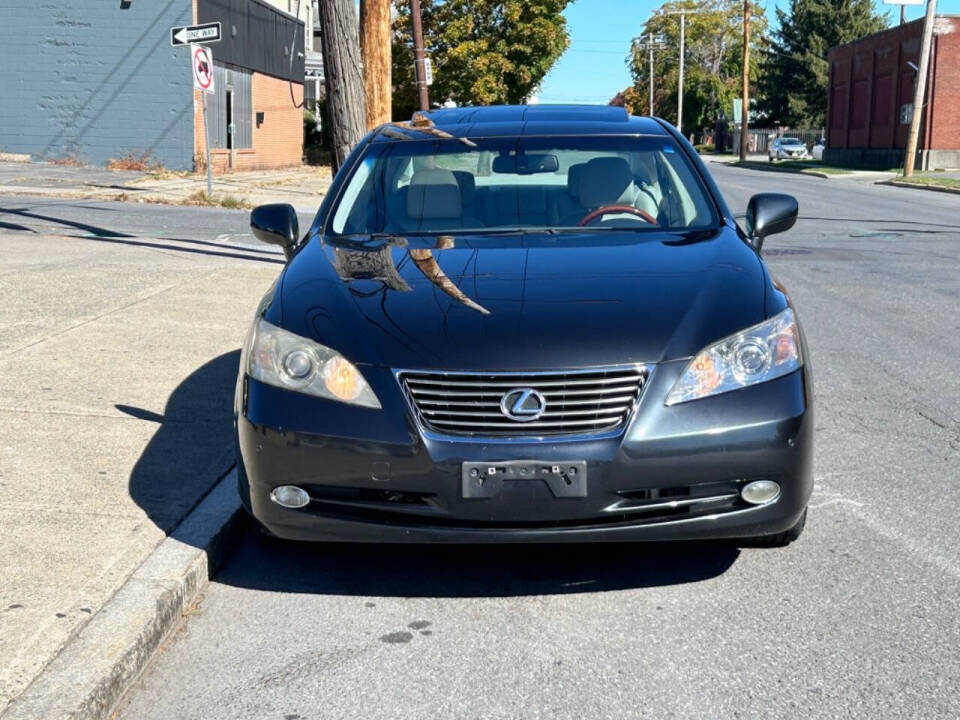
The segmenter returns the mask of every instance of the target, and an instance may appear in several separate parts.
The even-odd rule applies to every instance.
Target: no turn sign
[[[208,47],[199,45],[191,45],[192,68],[193,82],[195,88],[208,93],[214,93],[214,74],[212,52]]]

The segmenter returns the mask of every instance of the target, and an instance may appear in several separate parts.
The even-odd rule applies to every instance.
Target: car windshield
[[[790,144],[792,145],[801,144],[801,142],[798,138],[790,137],[784,137],[781,141],[782,144]]]
[[[538,228],[548,231],[568,229],[693,230],[715,226],[718,221],[715,207],[699,176],[676,143],[670,137],[509,137],[458,139],[402,140],[370,143],[336,203],[326,230],[329,235],[445,233],[523,231]]]

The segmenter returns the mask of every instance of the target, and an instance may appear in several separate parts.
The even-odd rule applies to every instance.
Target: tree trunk
[[[365,128],[364,91],[361,69],[361,57],[358,38],[354,0],[319,0],[319,13],[321,24],[321,36],[331,142],[333,173],[337,172],[356,143],[362,138]]]
[[[391,95],[392,91],[391,78],[391,43],[390,0],[360,0],[360,38],[363,63],[363,77],[365,93],[366,126],[368,130],[391,120]]]

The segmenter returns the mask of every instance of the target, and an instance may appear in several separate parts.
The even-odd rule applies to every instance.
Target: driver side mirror
[[[295,209],[290,204],[267,204],[256,207],[251,213],[250,226],[254,236],[262,242],[282,246],[286,260],[290,260],[293,255],[293,250],[299,237],[299,224]]]
[[[750,242],[758,252],[762,249],[764,239],[770,235],[784,232],[792,228],[798,217],[798,202],[793,196],[776,193],[761,193],[753,196],[749,201],[745,219],[745,228]]]

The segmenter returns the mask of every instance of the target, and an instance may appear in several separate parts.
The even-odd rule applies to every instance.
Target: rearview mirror
[[[751,243],[758,252],[762,249],[764,239],[770,235],[784,232],[792,228],[796,221],[798,214],[798,202],[793,196],[776,193],[761,193],[753,196],[749,201],[745,220],[745,228]]]
[[[558,170],[559,164],[557,156],[550,154],[528,154],[524,153],[515,155],[500,155],[494,158],[492,166],[493,173],[504,173],[525,175],[539,173],[553,173]]]
[[[299,237],[299,227],[298,218],[293,207],[288,204],[267,204],[256,207],[251,213],[250,226],[255,237],[263,242],[282,246],[287,261],[292,257],[294,248]]]

